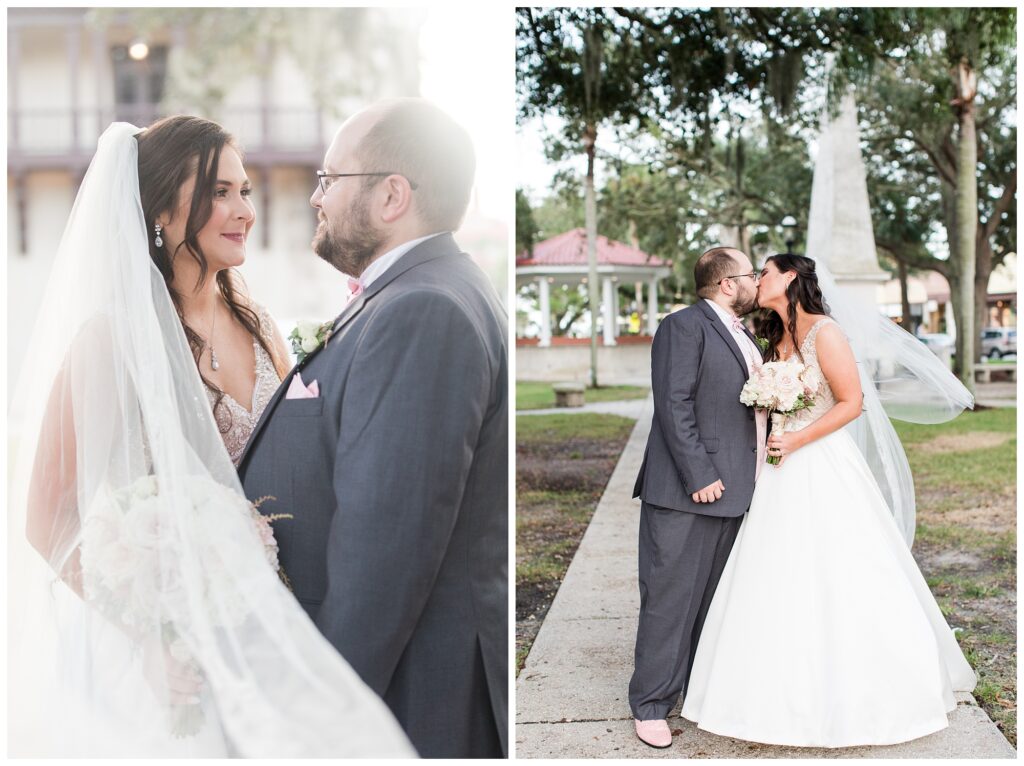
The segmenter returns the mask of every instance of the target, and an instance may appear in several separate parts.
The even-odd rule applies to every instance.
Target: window
[[[117,119],[130,121],[140,125],[146,124],[156,117],[157,111],[156,107],[162,99],[165,89],[168,51],[166,46],[151,46],[145,58],[138,60],[131,59],[127,46],[113,46],[111,52],[113,69],[115,105]]]

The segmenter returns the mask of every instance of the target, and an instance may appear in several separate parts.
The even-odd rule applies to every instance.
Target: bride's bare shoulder
[[[848,339],[840,324],[831,317],[823,315],[816,320],[817,324],[815,330],[816,334],[814,340],[815,349],[818,356],[840,353],[845,354],[851,353]]]

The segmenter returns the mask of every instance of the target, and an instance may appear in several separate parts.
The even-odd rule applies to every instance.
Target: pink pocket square
[[[286,394],[286,399],[299,399],[318,398],[319,394],[318,382],[314,380],[307,386],[302,382],[301,375],[298,371],[292,379]]]

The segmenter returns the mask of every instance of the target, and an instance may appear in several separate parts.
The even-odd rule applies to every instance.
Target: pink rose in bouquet
[[[786,417],[800,410],[811,406],[820,383],[820,378],[814,369],[795,361],[777,361],[763,364],[755,368],[740,394],[740,401],[745,405],[771,412],[773,427],[782,428]],[[780,458],[773,456],[767,456],[767,463],[778,464]]]

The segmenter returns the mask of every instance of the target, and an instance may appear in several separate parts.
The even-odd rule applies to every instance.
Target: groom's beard
[[[326,217],[320,224],[312,241],[313,251],[321,258],[343,273],[351,277],[359,277],[379,253],[386,238],[370,224],[368,207],[365,202],[357,201],[350,210],[348,219],[342,231],[333,231]]]
[[[732,305],[732,309],[737,316],[743,316],[750,313],[757,307],[756,292],[748,295],[737,295]]]

